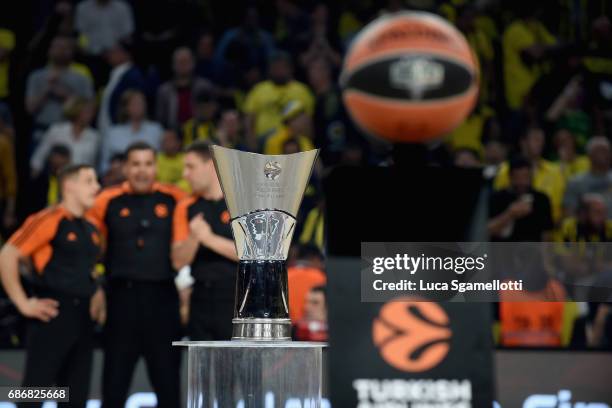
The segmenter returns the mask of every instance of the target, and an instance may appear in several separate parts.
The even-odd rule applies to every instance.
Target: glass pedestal
[[[322,343],[287,341],[235,341],[197,341],[173,342],[174,346],[186,346],[188,350],[188,385],[187,408],[319,408],[321,404],[322,378],[322,350],[327,344]]]

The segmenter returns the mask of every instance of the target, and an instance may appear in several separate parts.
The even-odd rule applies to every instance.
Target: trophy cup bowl
[[[296,222],[297,213],[318,154],[318,150],[285,155],[266,155],[244,152],[215,145],[211,147],[212,156],[230,215],[233,234],[239,261],[236,285],[232,340],[269,340],[285,341],[291,339],[291,323],[289,316],[286,262]]]

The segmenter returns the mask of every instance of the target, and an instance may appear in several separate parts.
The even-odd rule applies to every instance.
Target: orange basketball
[[[476,101],[478,92],[478,66],[475,57],[464,36],[455,28],[443,19],[433,14],[424,12],[406,12],[381,17],[370,23],[359,33],[347,53],[340,78],[344,102],[354,121],[367,132],[393,142],[422,142],[440,137],[457,127],[471,111]]]

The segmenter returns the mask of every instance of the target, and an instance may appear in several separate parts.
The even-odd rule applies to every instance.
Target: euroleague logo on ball
[[[281,166],[279,162],[273,161],[269,161],[265,164],[264,169],[264,173],[265,177],[271,180],[275,180],[280,176],[281,170]]]
[[[450,349],[450,341],[452,334],[449,317],[439,305],[433,302],[419,302],[407,300],[395,300],[383,305],[378,316],[374,319],[372,329],[373,342],[385,362],[397,369],[409,372],[420,372],[428,370],[440,364],[447,355]]]

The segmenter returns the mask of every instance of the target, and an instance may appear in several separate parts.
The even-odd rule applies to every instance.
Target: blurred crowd
[[[317,148],[323,149],[300,211],[290,278],[301,282],[293,310],[316,316],[315,321],[325,322],[323,196],[318,182],[331,167],[339,165],[387,165],[390,161],[391,146],[364,135],[352,124],[343,104],[337,81],[343,57],[356,33],[375,17],[404,10],[427,10],[445,17],[464,33],[481,66],[479,102],[464,123],[429,149],[432,164],[453,168],[482,168],[491,187],[488,232],[494,241],[528,241],[605,242],[612,239],[612,184],[610,135],[612,131],[612,6],[605,0],[576,1],[426,0],[342,0],[331,2],[286,0],[226,2],[199,0],[33,0],[28,21],[4,17],[0,22],[0,236],[6,238],[27,215],[59,201],[57,172],[68,163],[93,164],[104,187],[123,182],[124,149],[136,141],[145,141],[157,150],[158,181],[189,189],[183,178],[183,149],[196,140],[206,140],[228,147],[268,154],[285,154]],[[610,308],[604,304],[592,306],[564,302],[542,305],[541,315],[551,317],[541,329],[559,333],[543,343],[505,341],[503,321],[498,336],[501,346],[610,346]],[[499,320],[520,318],[525,311],[499,309]],[[8,302],[0,310],[5,326],[11,322]],[[296,325],[296,333],[311,333],[308,324]],[[517,324],[509,324],[506,331],[516,331]],[[16,344],[11,336],[2,343]]]

